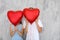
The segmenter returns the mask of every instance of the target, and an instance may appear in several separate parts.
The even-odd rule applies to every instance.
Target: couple
[[[31,25],[24,17],[21,22],[17,25],[18,26],[13,28],[13,30],[11,26],[10,25],[10,30],[11,40],[23,40],[23,38],[24,37],[22,37],[25,31],[26,34],[26,39],[24,39],[25,40],[39,40],[39,32],[42,32],[42,28],[43,26],[39,18],[36,19],[36,21],[34,21]]]

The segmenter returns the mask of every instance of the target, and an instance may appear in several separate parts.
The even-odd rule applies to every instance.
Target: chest
[[[16,27],[19,31],[22,31],[22,24],[21,24]],[[12,26],[12,30],[14,31],[14,26]]]
[[[35,22],[32,24],[29,23],[28,26],[28,32],[37,32],[38,30],[37,31],[37,27],[35,23]]]

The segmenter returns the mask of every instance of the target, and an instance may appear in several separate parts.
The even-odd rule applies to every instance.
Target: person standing
[[[23,22],[25,24],[23,26],[26,28],[24,29],[26,33],[26,40],[39,40],[39,32],[42,32],[42,28],[43,26],[41,21],[38,17],[38,19],[36,19],[36,21],[31,24],[25,19]]]
[[[22,35],[23,37],[24,30],[22,26],[22,22],[19,23],[21,24],[18,24],[16,28],[15,26],[13,30],[11,26],[10,25],[10,30],[11,40],[23,40]]]

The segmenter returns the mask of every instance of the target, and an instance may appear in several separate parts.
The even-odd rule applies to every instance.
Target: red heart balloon
[[[8,11],[7,15],[9,20],[10,20],[11,23],[15,26],[21,21],[22,17],[23,16],[22,11]]]
[[[31,24],[36,20],[39,15],[40,12],[38,8],[31,8],[33,9],[29,8],[25,8],[23,12],[25,17]]]

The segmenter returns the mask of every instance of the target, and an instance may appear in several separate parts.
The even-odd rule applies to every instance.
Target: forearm
[[[41,32],[42,32],[42,27],[39,27],[38,25],[38,31]]]
[[[25,31],[27,34],[28,30],[28,27],[26,26]]]
[[[21,33],[18,29],[17,31],[20,36],[24,35],[23,34],[22,30]]]
[[[13,36],[15,32],[14,31],[10,31],[10,36]]]
[[[24,28],[22,28],[22,31],[17,30],[18,34],[22,36],[24,33]]]
[[[42,32],[42,27],[40,27],[37,23],[37,28],[39,32]]]
[[[24,28],[22,28],[22,32],[21,30],[22,36],[24,33]]]

